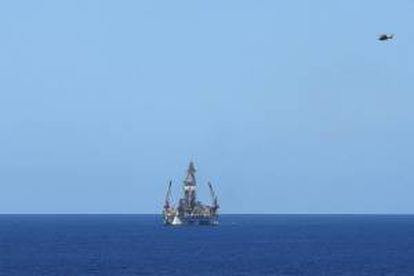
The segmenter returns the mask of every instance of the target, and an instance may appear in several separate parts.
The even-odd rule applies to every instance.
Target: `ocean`
[[[414,275],[414,216],[408,215],[221,215],[220,225],[216,227],[207,226],[201,227],[193,226],[174,228],[163,226],[160,215],[0,215],[0,275],[178,275],[346,275]]]

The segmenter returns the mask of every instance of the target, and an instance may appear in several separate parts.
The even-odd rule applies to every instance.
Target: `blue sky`
[[[1,1],[0,6],[0,213],[76,213],[89,212],[159,213],[168,179],[173,178],[178,193],[189,159],[194,159],[199,170],[200,192],[207,198],[206,180],[211,180],[216,186],[224,213],[414,213],[414,174],[414,83],[414,1],[305,1]],[[376,38],[380,32],[396,33],[396,40],[381,44]]]

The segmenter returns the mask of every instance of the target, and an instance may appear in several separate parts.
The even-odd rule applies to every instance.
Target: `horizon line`
[[[240,213],[234,212],[236,213],[220,213],[219,216],[234,215],[414,215],[414,212],[408,212],[404,213],[404,212],[395,213],[375,212],[336,212],[338,213],[330,212],[296,212],[266,213],[262,212],[262,213],[258,212]],[[0,212],[0,216],[3,215],[157,215],[162,216],[162,213],[143,213],[121,212]]]

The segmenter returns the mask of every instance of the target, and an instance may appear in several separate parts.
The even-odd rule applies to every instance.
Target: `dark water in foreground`
[[[334,215],[225,215],[221,217],[221,225],[217,227],[194,227],[168,228],[161,225],[159,216],[149,215],[0,215],[0,275],[414,275],[414,216]]]

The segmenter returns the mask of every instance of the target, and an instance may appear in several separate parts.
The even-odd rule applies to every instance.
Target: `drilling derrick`
[[[196,171],[193,162],[190,162],[189,167],[187,171],[187,175],[184,181],[183,190],[184,188],[184,196],[186,208],[189,211],[193,210],[195,206],[196,202],[196,184],[195,173]]]

